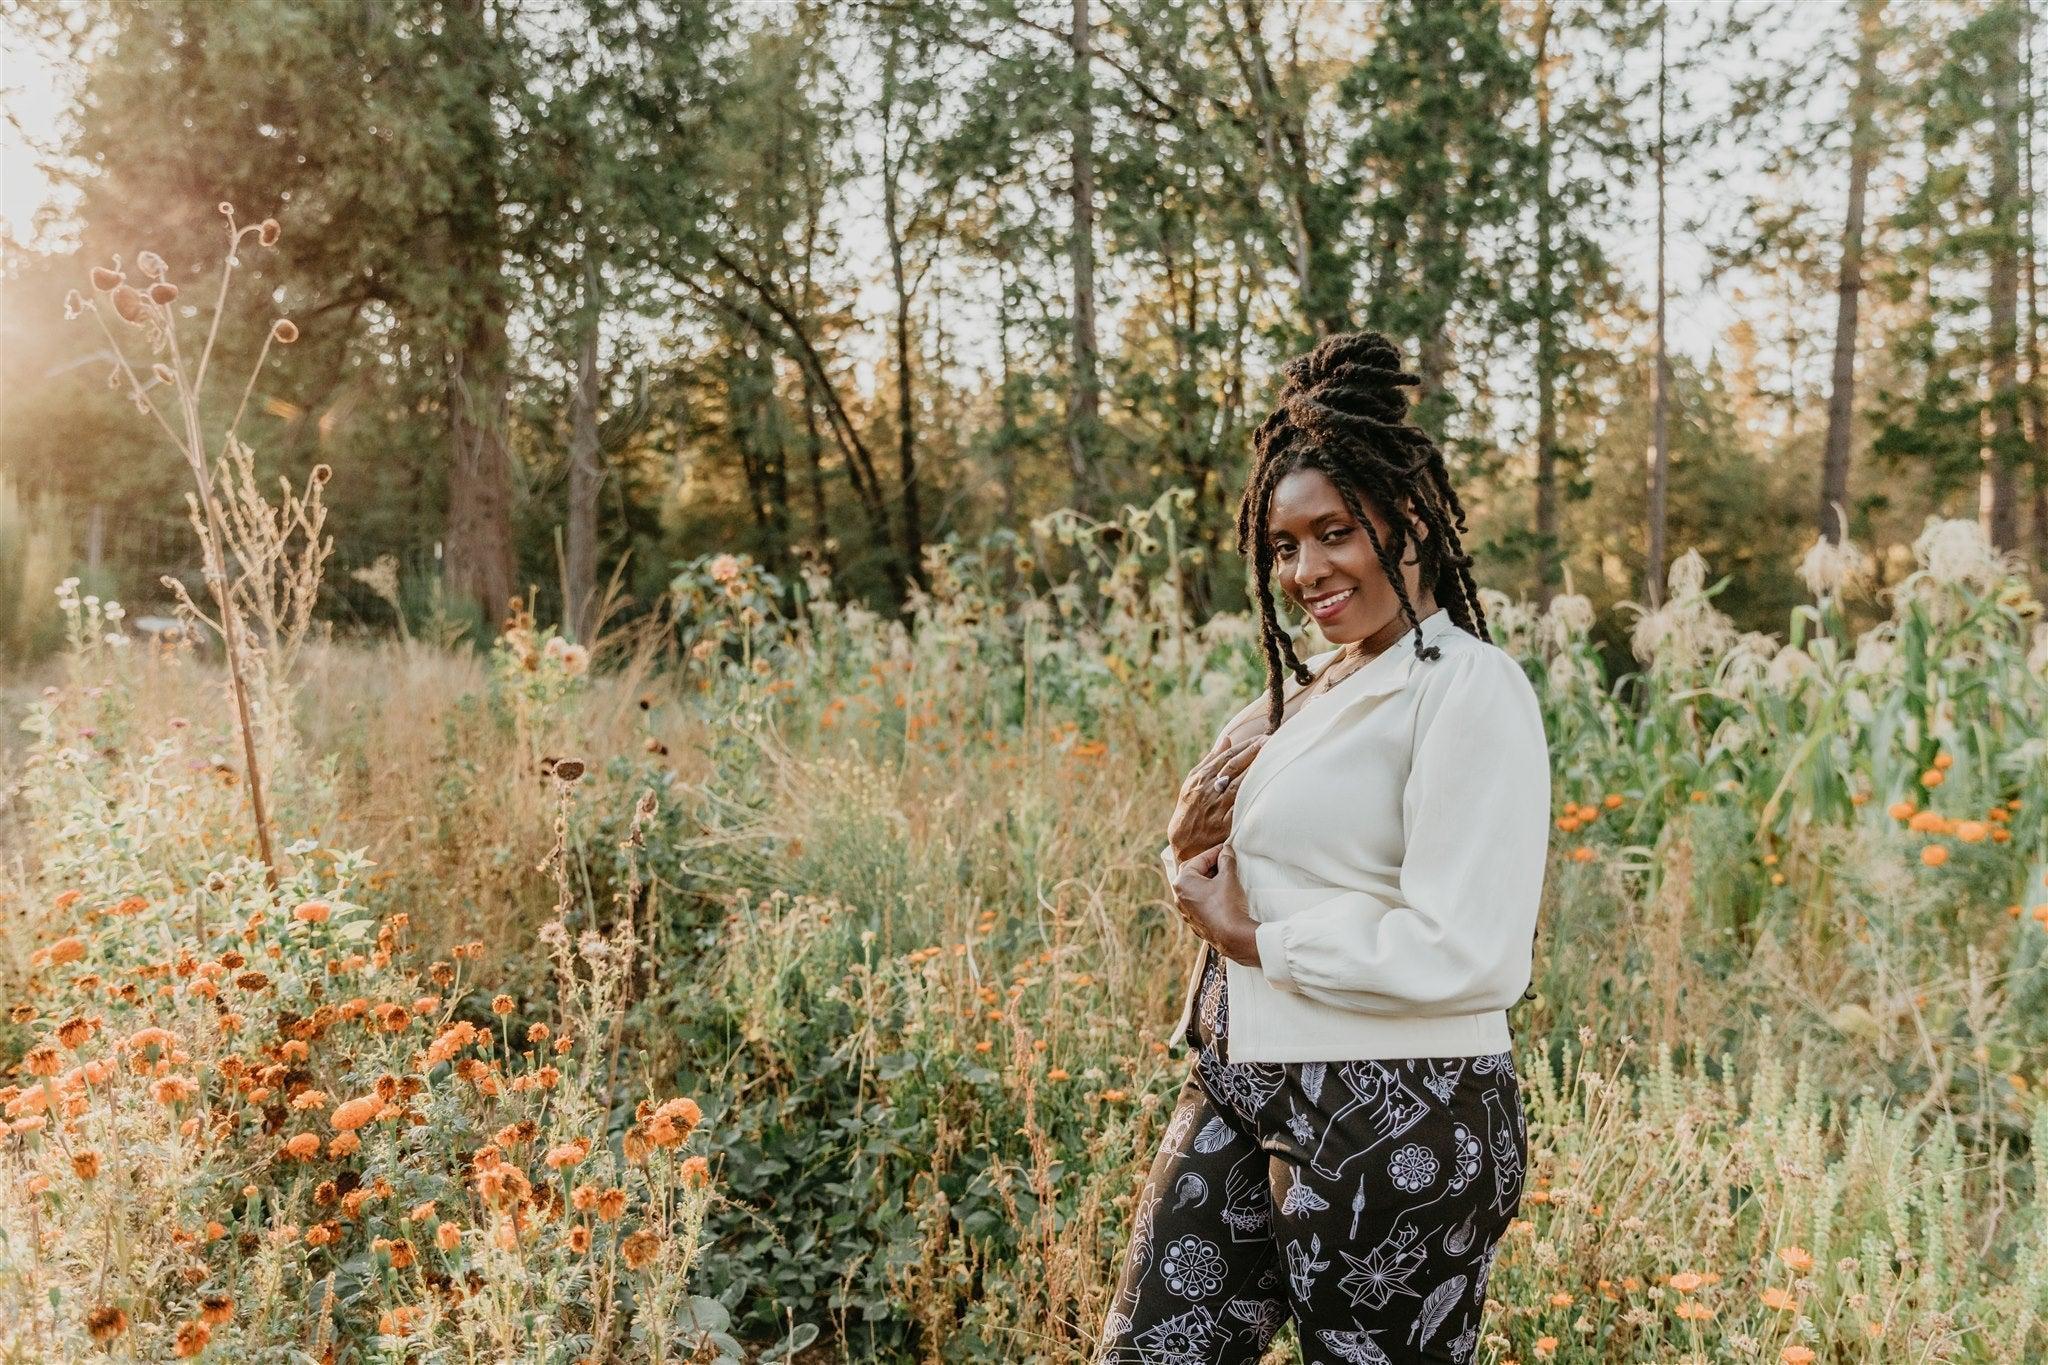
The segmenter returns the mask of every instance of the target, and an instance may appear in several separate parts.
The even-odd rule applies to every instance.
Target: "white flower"
[[[566,644],[560,652],[559,657],[565,672],[571,677],[579,676],[588,670],[589,653],[586,647],[578,644]]]
[[[1704,588],[1708,566],[1697,548],[1690,548],[1673,563],[1667,575],[1668,593],[1673,599],[1698,595]]]
[[[1898,646],[1885,627],[1878,627],[1864,634],[1858,640],[1854,660],[1856,670],[1871,676],[1886,676],[1891,674],[1899,658]]]
[[[1817,672],[1817,666],[1809,655],[1797,646],[1787,645],[1772,658],[1766,673],[1766,683],[1774,691],[1783,693],[1791,690],[1801,681]]]
[[[1596,620],[1596,613],[1591,600],[1582,594],[1564,593],[1554,597],[1550,604],[1548,615],[1558,628],[1574,635],[1584,635],[1590,631]]]
[[[2034,627],[2032,647],[2027,657],[2027,665],[2030,671],[2048,678],[2048,624],[2041,624]]]
[[[1847,591],[1860,589],[1870,578],[1875,568],[1874,559],[1846,537],[1840,544],[1818,536],[1799,564],[1798,573],[1815,599],[1843,596]]]
[[[1930,515],[1921,534],[1913,543],[1913,551],[1920,565],[1935,582],[1947,585],[1968,583],[1987,588],[1995,585],[2007,572],[2003,556],[1991,545],[1983,527],[1975,519],[1946,519]]]

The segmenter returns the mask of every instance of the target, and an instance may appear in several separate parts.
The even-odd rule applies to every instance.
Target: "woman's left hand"
[[[1235,850],[1222,842],[1181,863],[1173,887],[1179,912],[1198,936],[1215,947],[1232,961],[1259,966],[1255,934],[1258,922],[1249,913],[1247,899],[1237,872]]]

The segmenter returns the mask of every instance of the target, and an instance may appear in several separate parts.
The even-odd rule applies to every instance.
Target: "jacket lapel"
[[[1231,831],[1234,838],[1241,814],[1290,762],[1312,748],[1352,706],[1361,700],[1396,693],[1408,683],[1416,663],[1414,631],[1405,631],[1386,651],[1291,714],[1243,772],[1232,811]],[[1424,621],[1422,631],[1425,643],[1435,640],[1450,624],[1447,611],[1442,608]],[[1300,691],[1298,687],[1286,694],[1290,699]],[[1337,651],[1327,651],[1331,663]]]

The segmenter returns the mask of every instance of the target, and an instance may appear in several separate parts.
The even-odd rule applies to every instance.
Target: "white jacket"
[[[1225,960],[1228,995],[1227,1056],[1231,1062],[1328,1061],[1479,1055],[1510,1049],[1506,1011],[1529,986],[1551,825],[1549,748],[1535,691],[1513,656],[1455,625],[1441,608],[1420,622],[1424,640],[1442,649],[1436,661],[1416,657],[1414,631],[1288,716],[1240,776],[1229,837],[1256,931],[1259,967]],[[1184,1041],[1209,945],[1198,951],[1171,1044]],[[1179,868],[1170,843],[1161,854],[1170,888]],[[1333,649],[1303,662],[1318,674],[1339,652]],[[1225,726],[1226,731],[1266,704],[1263,694]],[[1300,686],[1286,678],[1283,692],[1291,699]]]

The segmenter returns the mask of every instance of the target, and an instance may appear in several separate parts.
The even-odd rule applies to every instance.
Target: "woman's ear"
[[[1419,540],[1427,540],[1429,536],[1429,526],[1416,509],[1415,502],[1412,497],[1407,505],[1407,513],[1411,526],[1411,533]]]

